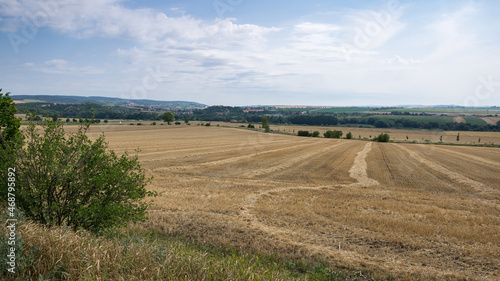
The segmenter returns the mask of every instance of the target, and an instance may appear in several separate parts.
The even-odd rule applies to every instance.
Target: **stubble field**
[[[147,227],[191,237],[207,243],[230,245],[252,251],[275,253],[285,259],[326,262],[334,266],[361,269],[380,278],[390,274],[397,279],[432,280],[498,280],[500,276],[500,152],[499,148],[441,146],[417,144],[380,143],[361,141],[301,137],[257,132],[242,129],[183,125],[177,126],[95,126],[91,135],[96,136],[99,130],[104,130],[110,148],[118,152],[140,148],[139,157],[144,168],[154,179],[149,188],[159,193],[151,210]]]

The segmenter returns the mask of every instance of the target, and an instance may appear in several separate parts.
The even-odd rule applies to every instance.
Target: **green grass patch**
[[[351,113],[367,111],[371,111],[375,110],[375,108],[363,107],[333,107],[331,108],[323,108],[315,110],[314,109],[314,113]]]
[[[487,125],[487,122],[480,118],[476,117],[463,117],[466,121],[468,123],[472,125],[476,125],[483,126]]]

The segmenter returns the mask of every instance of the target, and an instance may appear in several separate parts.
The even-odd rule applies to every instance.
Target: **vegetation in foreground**
[[[35,223],[25,222],[18,225],[20,246],[18,250],[16,274],[12,275],[2,266],[1,276],[10,280],[371,280],[361,272],[333,271],[320,264],[313,265],[301,262],[284,261],[278,257],[245,252],[232,248],[225,248],[196,243],[186,238],[172,236],[147,229],[138,225],[108,229],[98,234],[83,230],[74,231],[66,227],[55,227],[49,228]],[[6,252],[7,243],[1,243],[1,252]],[[2,255],[2,264],[6,263],[6,256]]]

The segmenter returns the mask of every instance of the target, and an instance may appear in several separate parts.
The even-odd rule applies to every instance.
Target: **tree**
[[[9,96],[10,92],[7,92],[5,95],[1,93],[2,89],[0,89],[0,143],[3,149],[7,146],[12,145],[21,141],[20,129],[20,118],[15,118],[15,114],[17,110],[13,101]]]
[[[380,120],[378,120],[374,123],[375,127],[380,128],[388,128],[389,126],[389,125],[386,121]]]
[[[460,133],[458,133],[456,139],[457,142],[459,142],[460,138]]]
[[[346,135],[346,139],[352,139],[353,137],[351,132],[348,132]]]
[[[15,118],[15,114],[17,110],[13,101],[10,97],[8,91],[5,95],[1,93],[1,88],[0,90],[0,170],[0,194],[1,198],[0,200],[5,201],[7,200],[7,185],[8,187],[7,178],[8,168],[14,167],[14,160],[13,151],[17,150],[22,144],[22,135],[19,130],[21,118]]]
[[[267,116],[263,116],[261,120],[262,122],[262,128],[265,129],[266,132],[269,132],[270,130],[270,129]]]
[[[15,156],[16,178],[16,202],[19,207],[29,219],[49,226],[58,225],[66,225],[75,229],[82,228],[95,231],[116,225],[123,225],[130,221],[134,222],[146,219],[146,211],[148,204],[144,199],[157,194],[145,189],[146,184],[152,179],[145,177],[145,172],[141,169],[137,155],[130,157],[126,151],[122,156],[117,156],[114,151],[109,151],[103,134],[94,141],[90,140],[86,134],[92,122],[86,120],[76,133],[67,135],[64,130],[61,121],[46,120],[41,124],[42,134],[32,122],[23,133],[26,140],[25,145],[12,152]]]
[[[312,133],[312,137],[317,137],[321,134],[320,133],[319,131],[315,131]]]
[[[174,114],[171,112],[166,112],[162,115],[161,119],[165,122],[166,122],[170,125],[175,119]]]
[[[189,119],[186,117],[184,120],[185,124],[188,124],[189,123]]]

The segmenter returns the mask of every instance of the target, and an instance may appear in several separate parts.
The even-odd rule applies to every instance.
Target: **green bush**
[[[338,130],[334,130],[334,131],[329,130],[327,131],[323,134],[325,138],[341,138],[343,134],[343,132]]]
[[[353,137],[351,132],[348,132],[346,135],[346,139],[352,139]]]
[[[321,134],[320,133],[319,131],[315,131],[312,133],[312,137],[317,137]]]
[[[16,202],[27,218],[39,223],[51,226],[58,225],[66,225],[75,229],[82,228],[94,231],[117,225],[123,225],[130,221],[134,222],[146,219],[146,210],[149,204],[143,199],[156,194],[145,189],[146,184],[150,181],[141,168],[137,155],[130,157],[127,152],[119,157],[113,151],[109,151],[103,135],[99,136],[94,142],[86,134],[91,122],[84,122],[76,133],[66,134],[60,121],[48,121],[42,122],[40,134],[38,127],[32,122],[23,133],[26,141],[24,146],[11,153],[15,155],[16,179]]]
[[[252,124],[248,124],[247,128],[252,128],[252,129],[256,127]]]
[[[211,123],[206,123],[205,126],[211,126]]]
[[[175,125],[181,125],[181,122],[177,121],[176,120]]]
[[[303,136],[307,137],[311,135],[310,134],[309,131],[301,130],[299,130],[297,134],[299,135],[297,136]]]
[[[381,134],[375,138],[376,141],[381,142],[389,142],[390,136],[387,134],[383,134],[383,133]]]

